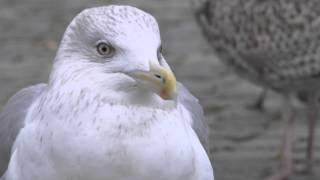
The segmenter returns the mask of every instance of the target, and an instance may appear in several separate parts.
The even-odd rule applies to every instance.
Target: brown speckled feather
[[[295,91],[299,92],[314,91],[320,87],[317,83],[320,79],[320,1],[308,0],[226,0],[206,0],[196,10],[196,17],[205,35],[217,54],[225,64],[231,67],[240,75],[252,81],[281,92]]]

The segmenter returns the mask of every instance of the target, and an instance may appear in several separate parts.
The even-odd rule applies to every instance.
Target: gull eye
[[[109,44],[108,44],[104,42],[101,42],[97,44],[97,51],[101,56],[106,57],[111,57],[113,56],[115,52],[115,48]]]
[[[162,54],[162,48],[163,50],[162,45],[160,45],[157,51],[157,57],[160,64],[161,64]]]

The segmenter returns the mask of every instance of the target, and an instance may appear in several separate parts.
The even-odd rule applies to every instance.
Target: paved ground
[[[166,58],[172,66],[179,80],[183,82],[201,101],[206,111],[211,129],[211,146],[210,155],[213,161],[217,180],[259,180],[269,174],[277,164],[277,157],[283,125],[279,118],[279,110],[281,106],[280,96],[270,93],[266,105],[268,110],[265,114],[247,109],[245,105],[253,101],[261,89],[238,78],[218,62],[203,38],[194,20],[187,0],[124,0],[112,1],[94,0],[90,1],[84,0],[26,0],[22,1],[14,0],[1,0],[0,5],[0,106],[2,106],[11,95],[24,86],[46,81],[48,76],[58,43],[66,27],[72,18],[82,9],[100,4],[130,4],[141,8],[153,14],[159,21],[162,35]],[[295,160],[298,170],[302,168],[306,143],[306,123],[302,106],[298,110],[298,119],[296,129]],[[316,146],[317,166],[315,175],[306,176],[301,174],[296,174],[291,180],[320,180],[320,131],[318,131]]]

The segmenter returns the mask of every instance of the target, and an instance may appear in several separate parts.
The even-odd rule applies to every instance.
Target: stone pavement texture
[[[261,180],[277,167],[278,157],[283,127],[279,114],[282,106],[280,96],[269,92],[266,104],[267,112],[259,112],[248,109],[246,105],[254,101],[261,89],[239,78],[218,61],[203,37],[193,18],[189,0],[54,0],[0,0],[0,107],[4,105],[8,98],[18,90],[28,85],[47,81],[56,49],[66,27],[73,17],[83,9],[99,5],[118,4],[132,5],[147,11],[155,16],[159,21],[162,37],[165,57],[173,68],[178,80],[182,81],[200,100],[205,110],[211,130],[210,141],[210,156],[212,160],[217,180]],[[294,151],[296,167],[298,171],[303,168],[303,163],[306,144],[307,128],[304,107],[300,105],[297,109],[298,115],[295,130],[296,141]],[[320,180],[320,127],[318,122],[316,146],[316,172],[312,175],[295,174],[290,180]]]

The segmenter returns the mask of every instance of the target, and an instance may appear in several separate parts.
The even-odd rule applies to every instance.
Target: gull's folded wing
[[[208,142],[209,130],[203,110],[202,106],[199,103],[198,99],[193,96],[181,83],[177,82],[177,84],[178,102],[182,104],[188,111],[191,115],[193,121],[192,122],[192,127],[196,133],[201,143],[207,152],[209,151]]]
[[[10,159],[11,150],[17,136],[20,130],[24,125],[25,117],[30,106],[39,95],[43,92],[46,87],[46,84],[39,84],[37,85],[31,86],[23,89],[18,92],[12,97],[9,100],[2,110],[0,114],[0,143],[1,141],[0,148],[0,178],[6,170]]]

